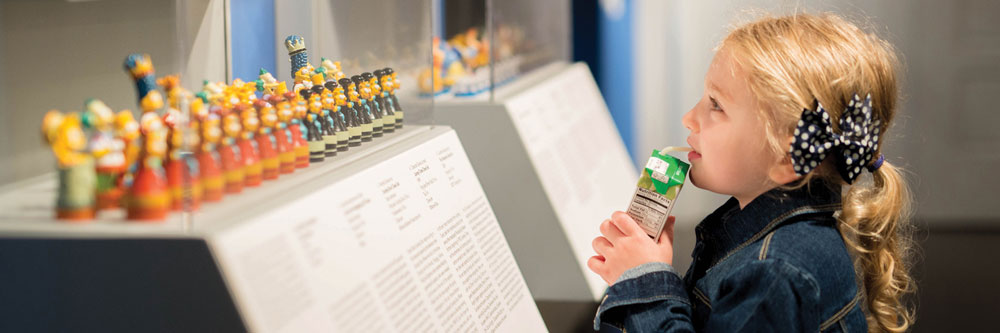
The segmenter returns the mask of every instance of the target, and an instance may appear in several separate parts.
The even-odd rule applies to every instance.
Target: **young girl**
[[[723,40],[707,73],[703,98],[682,119],[689,132],[691,180],[695,186],[734,197],[697,225],[693,263],[683,278],[672,267],[673,220],[657,244],[627,215],[618,211],[600,226],[602,235],[592,242],[596,254],[587,265],[611,285],[595,317],[595,330],[606,324],[627,331],[734,331],[819,332],[905,331],[913,322],[913,314],[901,298],[915,287],[907,271],[909,193],[899,170],[880,155],[884,134],[894,118],[897,98],[896,59],[890,44],[834,15],[802,15],[758,20],[735,29]]]

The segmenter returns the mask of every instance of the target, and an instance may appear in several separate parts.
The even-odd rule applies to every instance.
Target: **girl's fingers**
[[[619,211],[613,212],[612,218],[613,224],[622,232],[624,236],[645,235],[645,231],[628,215],[626,213]]]
[[[625,235],[613,224],[613,222],[609,219],[601,223],[600,228],[601,233],[606,237],[613,243],[618,239]]]
[[[592,241],[592,246],[595,252],[599,255],[603,257],[607,252],[609,250],[613,247],[612,243],[605,237],[597,237]]]

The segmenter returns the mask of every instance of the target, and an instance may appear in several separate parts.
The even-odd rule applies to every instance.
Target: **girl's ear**
[[[776,164],[772,165],[769,171],[769,179],[778,184],[787,184],[800,178],[801,178],[794,170],[790,156],[786,153],[780,157]],[[793,137],[789,136],[787,142],[786,147],[790,147],[794,141]]]

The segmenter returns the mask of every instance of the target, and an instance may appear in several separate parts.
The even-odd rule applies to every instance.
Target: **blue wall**
[[[598,0],[574,0],[572,3],[573,57],[575,61],[584,61],[589,65],[627,149],[631,155],[636,141],[635,134],[633,93],[634,87],[633,38],[632,23],[635,4],[628,0],[621,0],[624,11],[616,13],[601,5]]]
[[[275,34],[275,23],[274,0],[235,0],[230,2],[230,20],[232,56],[232,71],[233,79],[239,78],[244,81],[257,80],[260,68],[264,68],[270,72],[275,73],[276,61],[275,57],[278,40]]]

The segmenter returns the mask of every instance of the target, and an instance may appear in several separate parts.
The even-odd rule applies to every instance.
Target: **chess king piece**
[[[290,59],[292,76],[299,72],[300,70],[308,65],[308,56],[304,40],[302,37],[295,35],[291,35],[285,38],[285,45]]]
[[[130,75],[135,82],[140,107],[143,113],[155,112],[163,107],[163,98],[159,91],[156,90],[156,83],[154,69],[151,61],[149,55],[136,53],[128,55],[124,63],[124,68]]]

